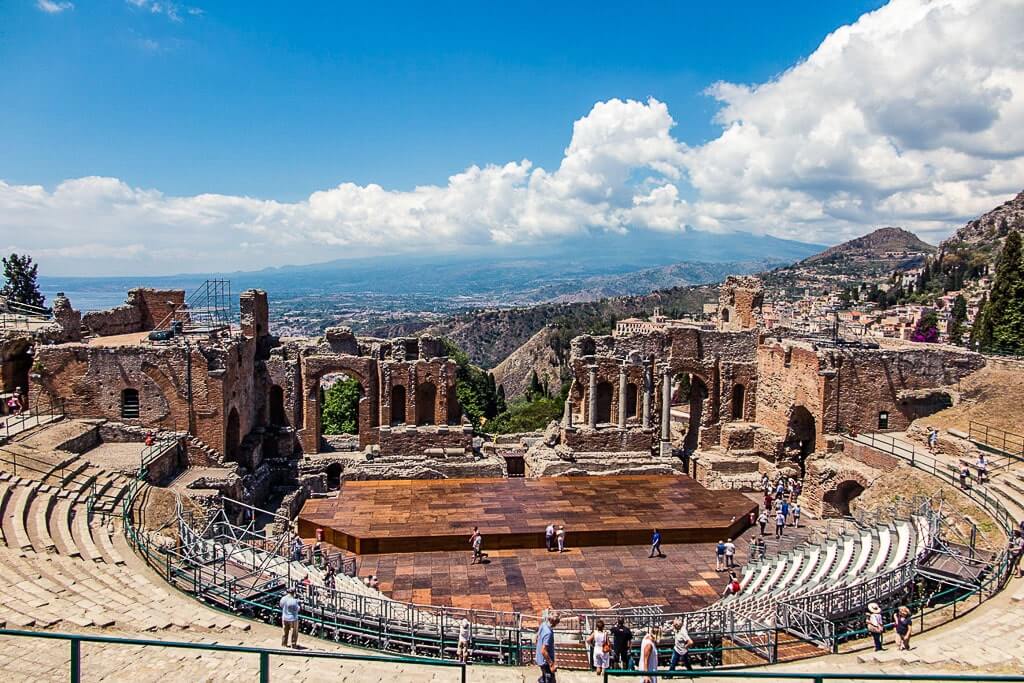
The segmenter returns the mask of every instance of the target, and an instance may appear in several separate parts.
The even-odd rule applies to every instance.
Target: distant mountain
[[[964,225],[940,245],[940,249],[944,254],[960,247],[969,247],[983,250],[995,255],[1003,239],[1011,230],[1024,232],[1024,190],[1014,198]]]
[[[894,254],[933,254],[937,248],[920,240],[914,233],[898,227],[884,227],[862,236],[829,248],[802,261],[798,265],[808,265],[834,263],[845,260],[890,260],[903,257]]]

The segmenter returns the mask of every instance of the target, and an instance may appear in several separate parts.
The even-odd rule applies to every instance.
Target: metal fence
[[[999,451],[1019,461],[1024,459],[1024,436],[979,422],[969,421],[968,436],[971,441]]]
[[[17,415],[10,415],[5,418],[0,432],[3,441],[8,441],[12,437],[29,429],[40,425],[45,421],[53,421],[66,416],[63,400],[53,398],[46,394],[41,394],[34,404]]]

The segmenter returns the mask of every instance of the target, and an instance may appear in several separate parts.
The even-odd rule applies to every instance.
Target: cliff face
[[[556,333],[553,327],[545,327],[513,352],[492,370],[496,384],[503,386],[508,400],[512,400],[524,395],[529,386],[532,373],[536,372],[538,378],[542,384],[546,383],[550,391],[556,392],[561,384],[561,367],[552,346],[552,341]]]
[[[997,247],[1011,230],[1024,231],[1024,190],[1014,198],[964,225],[939,246],[945,252],[960,246],[987,247],[994,253],[998,253]]]

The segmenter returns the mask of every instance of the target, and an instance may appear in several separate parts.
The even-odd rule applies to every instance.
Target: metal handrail
[[[678,670],[674,671],[658,670],[654,671],[634,670],[605,670],[604,675],[605,683],[610,678],[635,677],[647,675],[668,679],[675,678],[710,678],[763,679],[823,682],[832,680],[853,681],[923,681],[973,683],[1024,683],[1024,676],[1016,675],[984,674],[948,674],[872,673],[811,673],[780,671],[751,671],[746,669],[741,671]]]
[[[309,650],[293,650],[213,643],[203,643],[89,635],[42,631],[31,631],[12,629],[0,629],[0,636],[8,636],[70,641],[69,680],[73,683],[81,683],[81,643],[98,643],[118,645],[236,653],[259,655],[259,683],[270,683],[270,658],[279,656],[391,664],[409,664],[445,668],[456,668],[460,670],[460,682],[466,683],[466,666],[463,662],[416,657],[338,653]]]
[[[999,451],[1016,460],[1024,459],[1024,436],[976,421],[968,421],[968,439],[985,446]]]
[[[44,417],[61,419],[66,415],[63,400],[54,398],[47,394],[39,394],[43,402],[36,401],[17,416],[7,416],[3,421],[3,441],[11,439],[11,432],[14,427],[23,428],[15,431],[15,436],[29,427],[25,427],[34,420],[35,424],[30,426],[39,426]]]

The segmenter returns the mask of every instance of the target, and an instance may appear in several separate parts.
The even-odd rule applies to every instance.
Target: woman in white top
[[[658,667],[658,657],[657,642],[660,636],[660,629],[657,627],[652,627],[644,637],[641,646],[639,670],[646,672],[649,671],[657,671]],[[643,679],[643,683],[657,683],[657,676],[645,675]]]
[[[593,647],[592,661],[598,676],[602,675],[605,669],[609,668],[610,663],[611,643],[609,635],[602,620],[597,620],[594,631],[587,638],[587,643]]]

